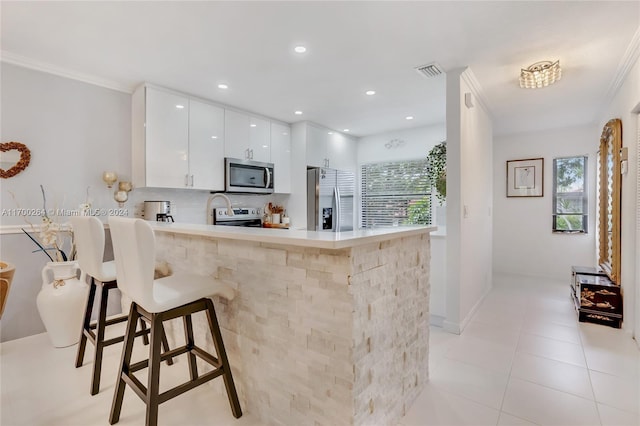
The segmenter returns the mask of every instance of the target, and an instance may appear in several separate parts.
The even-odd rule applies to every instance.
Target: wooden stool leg
[[[83,363],[87,339],[86,333],[90,331],[90,323],[92,311],[93,306],[95,297],[96,289],[95,279],[91,278],[90,288],[87,301],[81,334],[77,355],[76,362],[76,368],[80,367]]]
[[[193,382],[197,379],[198,375],[196,360],[196,356],[193,354],[192,350],[195,344],[194,341],[192,322],[191,315],[186,315],[183,317],[185,338],[186,345],[189,350],[188,354],[190,378]]]
[[[161,346],[163,331],[161,315],[157,314],[152,314],[151,328],[150,349],[149,370],[148,374],[147,399],[146,415],[145,426],[156,426],[158,419],[159,393],[159,385]]]
[[[161,322],[162,334],[162,342],[163,352],[167,352],[171,350],[170,349],[169,346],[164,327],[163,326]],[[173,365],[173,359],[174,358],[170,357],[166,360],[167,365]]]
[[[230,366],[229,364],[224,345],[213,303],[211,299],[207,298],[205,302],[207,306],[207,316],[209,325],[213,338],[214,345],[223,371],[223,377],[228,397],[234,417],[238,418],[242,416],[242,412],[235,387]]]
[[[103,283],[101,286],[101,295],[99,313],[96,329],[96,336],[94,360],[93,373],[91,389],[91,395],[96,395],[99,391],[101,368],[104,345],[105,325],[107,310],[108,294],[109,290]]]
[[[140,316],[137,310],[137,305],[132,302],[130,309],[124,343],[116,386],[109,419],[110,424],[113,425],[119,421],[126,384],[123,375],[130,374],[130,364],[136,330],[136,326],[138,319]]]
[[[140,321],[140,326],[143,331],[147,329],[146,324],[146,323],[142,317],[141,317],[139,321]],[[148,345],[149,343],[148,335],[146,333],[142,335],[144,345]]]

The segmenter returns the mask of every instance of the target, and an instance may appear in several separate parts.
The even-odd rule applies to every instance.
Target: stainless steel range
[[[213,210],[214,225],[234,226],[251,227],[262,227],[263,208],[259,207],[233,208],[234,215],[232,216],[227,215],[227,207],[220,207]]]

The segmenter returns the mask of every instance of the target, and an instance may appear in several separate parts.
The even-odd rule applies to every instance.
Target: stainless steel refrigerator
[[[351,172],[325,168],[307,168],[307,229],[311,230],[341,232],[354,230],[355,219],[354,215],[355,207],[355,175]]]

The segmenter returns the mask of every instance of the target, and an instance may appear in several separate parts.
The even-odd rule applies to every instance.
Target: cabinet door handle
[[[189,185],[189,175],[187,174],[185,174],[185,186],[188,187]]]
[[[253,159],[254,157],[254,153],[252,148],[250,151],[250,159]]]
[[[190,186],[193,187],[194,185],[194,176],[192,173],[191,178],[191,182]]]
[[[249,149],[248,147],[245,151],[245,159],[249,159],[250,158],[249,153]]]

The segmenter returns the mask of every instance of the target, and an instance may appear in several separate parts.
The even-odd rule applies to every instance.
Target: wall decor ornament
[[[0,178],[6,179],[14,176],[20,173],[29,165],[31,157],[30,151],[23,143],[11,141],[13,142],[0,143],[0,152],[19,151],[20,157],[15,162],[11,160],[6,162],[2,160],[0,171]]]
[[[511,160],[506,162],[507,170],[507,188],[506,193],[507,197],[543,197],[543,190],[544,158],[534,158],[533,159]]]

